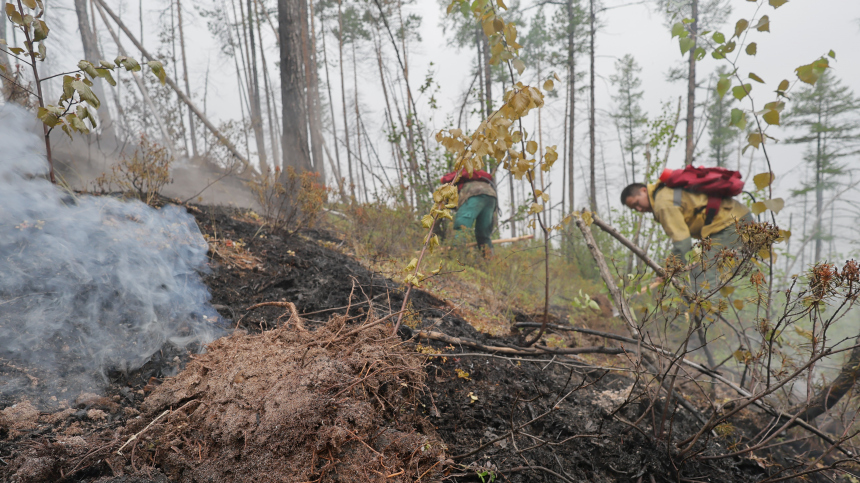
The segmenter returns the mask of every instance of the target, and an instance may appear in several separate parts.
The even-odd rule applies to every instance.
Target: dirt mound
[[[234,334],[210,344],[207,353],[194,358],[185,370],[159,387],[143,402],[144,415],[126,428],[131,436],[168,409],[169,413],[124,449],[130,470],[145,465],[157,465],[172,481],[269,482],[329,481],[334,482],[406,482],[433,471],[443,457],[443,446],[430,427],[419,420],[399,420],[397,416],[415,404],[426,374],[418,358],[401,347],[399,338],[390,338],[381,325],[358,331],[346,325],[347,318],[335,317],[319,330],[309,332],[294,315],[286,325],[257,335]]]

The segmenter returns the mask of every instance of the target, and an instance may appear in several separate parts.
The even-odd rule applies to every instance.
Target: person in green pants
[[[491,235],[497,222],[496,214],[497,202],[497,196],[491,175],[485,171],[477,170],[470,174],[464,170],[458,183],[459,195],[458,208],[454,218],[453,229],[460,231],[454,238],[462,238],[462,227],[470,228],[474,227],[476,241],[479,248],[485,255],[492,254],[492,249]],[[442,178],[442,182],[451,182],[455,173],[450,173]]]

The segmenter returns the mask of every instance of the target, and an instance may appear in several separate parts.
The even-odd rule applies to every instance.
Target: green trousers
[[[485,246],[492,251],[491,236],[493,229],[493,217],[496,207],[496,198],[489,195],[477,195],[469,198],[463,205],[459,207],[454,218],[454,229],[459,230],[463,227],[470,228],[474,225],[476,239],[478,246]]]
[[[737,250],[743,247],[743,243],[734,224],[718,232],[710,235],[712,247],[708,254],[709,257],[714,257],[724,248],[728,248]],[[701,268],[698,266],[691,271],[691,276],[699,283],[706,280],[711,289],[715,288],[719,282],[718,278],[719,272],[716,266],[710,266],[703,274]],[[755,221],[752,215],[748,214],[740,220],[743,223],[749,223]]]

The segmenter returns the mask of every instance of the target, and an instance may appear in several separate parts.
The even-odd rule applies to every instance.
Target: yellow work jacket
[[[734,224],[736,220],[743,218],[749,211],[748,207],[732,198],[722,199],[720,208],[710,224],[705,225],[708,198],[706,194],[692,192],[677,188],[664,187],[657,189],[661,182],[646,186],[655,220],[662,225],[663,229],[672,240],[675,254],[682,256],[693,247],[690,238],[702,239],[725,229]]]

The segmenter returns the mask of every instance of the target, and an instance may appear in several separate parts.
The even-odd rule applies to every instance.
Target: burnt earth
[[[449,482],[488,481],[493,474],[501,481],[524,482],[589,481],[760,481],[772,468],[741,458],[718,460],[710,463],[673,461],[671,449],[619,421],[614,412],[628,421],[638,419],[645,405],[637,401],[620,408],[633,381],[622,374],[542,361],[510,361],[483,355],[458,356],[442,344],[422,342],[424,353],[441,352],[426,363],[425,389],[408,416],[417,428],[428,421],[446,449],[441,465],[428,474]],[[240,210],[212,207],[190,207],[203,233],[221,242],[222,252],[212,254],[211,272],[203,276],[212,293],[212,304],[233,326],[254,334],[286,324],[283,307],[248,308],[258,303],[278,301],[294,303],[308,330],[326,330],[330,315],[360,316],[367,313],[370,299],[377,314],[398,310],[403,300],[402,285],[370,271],[340,250],[345,241],[326,231],[307,231],[290,236],[269,231]],[[157,389],[166,375],[172,375],[190,356],[186,353],[173,353],[167,348],[137,372],[114,376],[104,395],[86,395],[62,412],[42,412],[25,402],[0,405],[0,481],[38,482],[59,481],[141,483],[174,481],[181,472],[138,457],[137,466],[106,457],[155,416],[146,412],[145,398]],[[426,292],[413,289],[411,303],[419,326],[494,345],[514,345],[516,337],[494,339],[478,333],[464,320],[450,313],[447,303]],[[697,426],[689,414],[675,411],[671,422],[673,434],[688,434]],[[511,430],[535,419],[520,430],[532,436],[517,436],[515,444],[507,437],[469,456],[463,456]],[[713,453],[725,450],[722,442],[710,441],[704,451]],[[290,481],[286,476],[268,475],[270,481]],[[193,459],[194,452],[182,448],[183,458]],[[407,340],[411,331],[407,328],[400,333]]]

